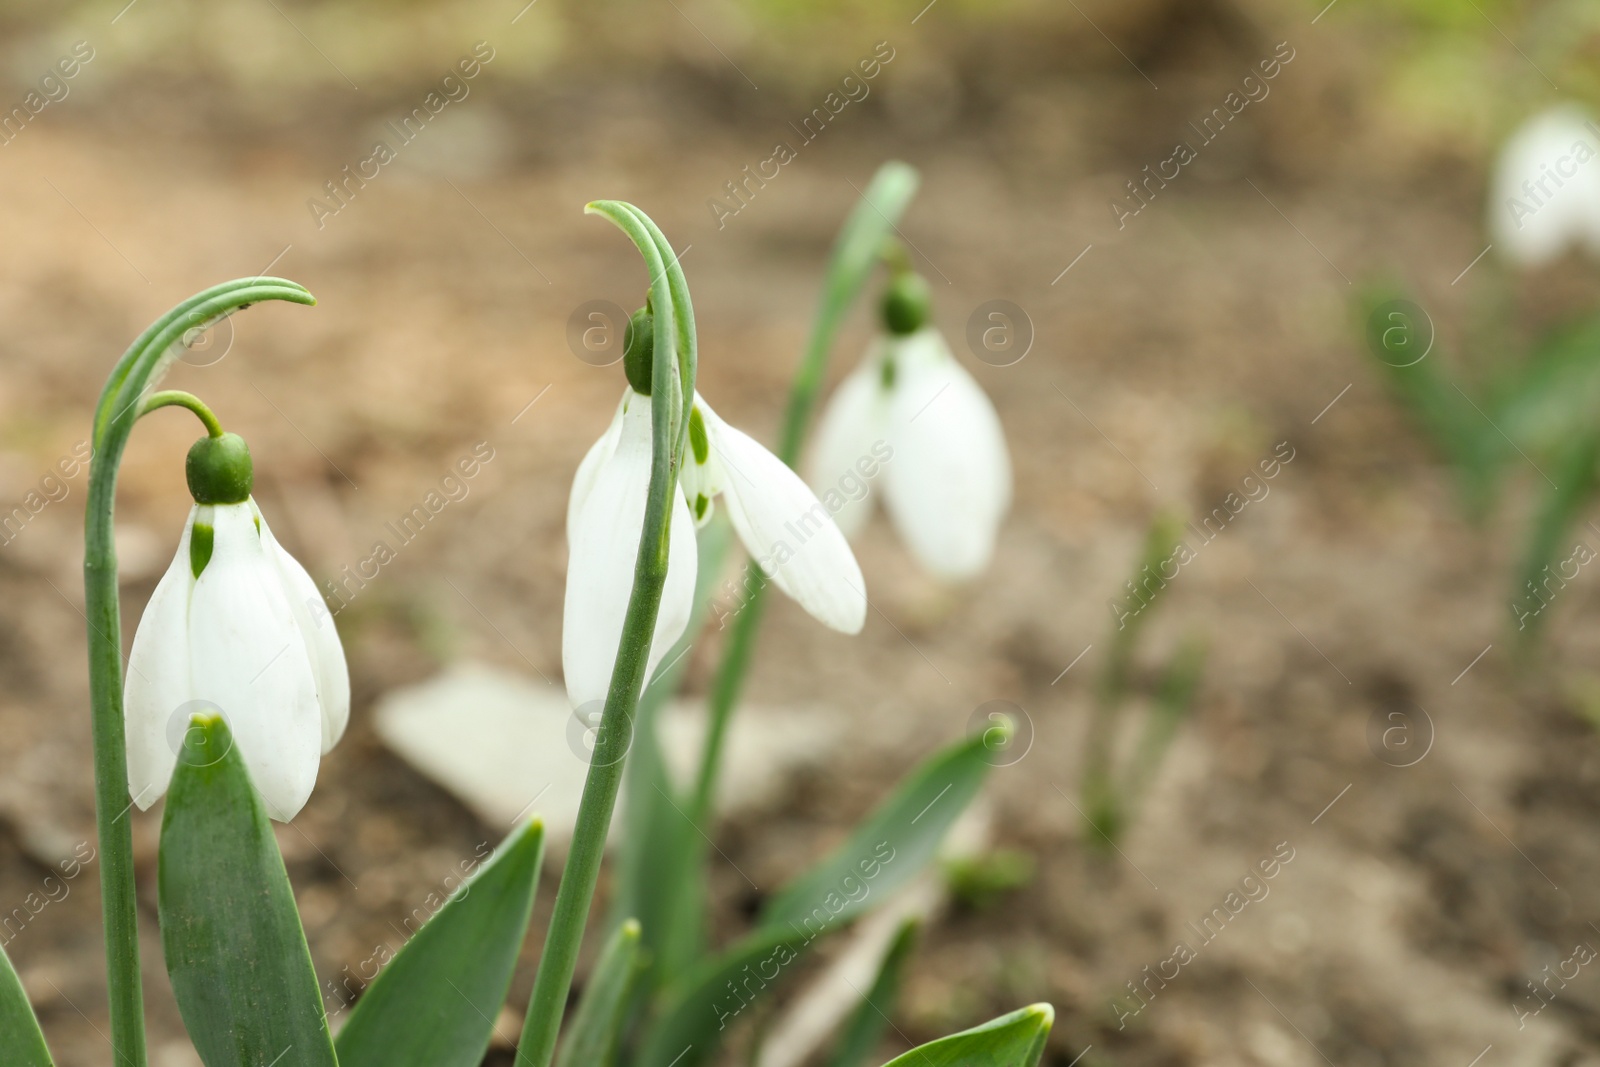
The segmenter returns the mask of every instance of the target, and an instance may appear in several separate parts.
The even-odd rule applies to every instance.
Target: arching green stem
[[[686,281],[668,242],[651,220],[634,206],[614,201],[597,201],[586,206],[586,212],[602,215],[623,230],[636,244],[651,276],[650,299],[654,315],[654,358],[651,384],[652,426],[652,459],[646,510],[623,630],[566,861],[525,1019],[516,1060],[518,1067],[547,1067],[551,1062],[601,864],[606,838],[620,785],[667,572],[672,499],[687,438],[696,367],[695,330]]]
[[[793,380],[777,453],[790,467],[796,466],[838,330],[881,255],[893,255],[894,245],[885,246],[920,183],[917,171],[905,163],[891,162],[881,166],[841,230],[832,252],[822,295],[808,343]],[[690,809],[691,816],[703,833],[708,832],[726,729],[741,692],[763,612],[766,578],[754,562],[749,563],[743,588],[750,590],[727,643],[709,694],[709,721]]]
[[[228,282],[192,296],[152,324],[123,355],[109,376],[97,406],[91,439],[94,448],[86,510],[84,571],[94,759],[96,810],[113,1058],[116,1067],[146,1067],[131,827],[122,698],[123,684],[117,569],[114,541],[114,504],[117,473],[133,424],[148,409],[146,393],[170,364],[186,331],[206,326],[250,304],[273,299],[309,305],[316,302],[309,292],[295,283],[275,278],[255,277]],[[215,419],[203,405],[172,399],[196,412],[210,431]]]
[[[167,390],[151,394],[142,404],[139,413],[140,417],[162,408],[172,406],[183,407],[194,413],[204,425],[209,436],[213,438],[220,438],[224,432],[219,421],[211,410],[197,397],[192,394],[178,390]]]

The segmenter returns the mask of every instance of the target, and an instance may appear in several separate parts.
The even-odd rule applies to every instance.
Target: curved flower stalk
[[[709,522],[720,497],[741,540],[762,573],[826,626],[853,635],[863,627],[867,607],[862,575],[846,541],[821,502],[788,466],[748,435],[726,423],[696,391],[688,418],[689,453],[685,455],[672,505],[672,537],[666,584],[646,672],[647,676],[684,632],[692,613],[697,561],[692,531]],[[625,563],[636,553],[649,467],[650,414],[651,313],[641,310],[630,323],[627,365],[629,381],[611,425],[583,459],[574,478],[567,519],[570,558],[563,630],[564,671],[570,699],[576,707],[603,697],[611,669],[610,652],[620,634],[630,583]]]
[[[199,440],[189,453],[188,478],[194,502],[174,559],[152,595],[133,641],[124,696],[130,789],[135,804],[145,811],[167,791],[186,729],[195,713],[218,712],[227,722],[270,818],[289,822],[310,797],[321,757],[341,738],[348,720],[350,697],[348,670],[335,626],[310,576],[277,542],[249,492],[252,480],[251,457],[242,437],[222,433],[213,420],[214,435]]]
[[[92,437],[94,452],[86,510],[84,571],[95,775],[96,805],[112,1043],[116,1062],[127,1067],[146,1067],[135,892],[133,876],[131,821],[124,817],[129,803],[117,572],[113,535],[116,477],[133,425],[145,411],[145,396],[171,364],[186,333],[213,323],[235,311],[267,299],[310,305],[316,302],[308,291],[293,282],[269,277],[253,277],[228,282],[194,295],[154,322],[129,348],[114,367],[97,404]]]
[[[1513,261],[1524,267],[1537,267],[1557,258],[1573,245],[1581,246],[1592,255],[1600,256],[1600,128],[1575,104],[1561,104],[1534,116],[1517,129],[1503,147],[1492,176],[1489,206],[1489,227],[1492,239]]]
[[[689,425],[696,372],[697,340],[687,284],[675,253],[657,226],[639,209],[619,201],[595,201],[584,208],[615,223],[636,244],[651,279],[650,293],[652,353],[669,357],[651,360],[649,379],[649,463],[641,527],[632,567],[632,587],[627,599],[591,762],[518,1046],[517,1064],[546,1067],[551,1063],[604,853],[605,843],[625,764],[634,713],[647,677],[672,554],[671,517],[679,505],[678,478],[689,443]],[[610,492],[600,481],[601,474],[589,493]]]
[[[704,902],[697,887],[708,849],[708,830],[726,738],[763,619],[768,581],[755,560],[747,563],[738,585],[740,597],[707,699],[708,723],[693,784],[684,794],[663,772],[652,718],[678,685],[693,632],[678,642],[679,655],[670,654],[639,702],[635,755],[629,765],[627,832],[624,836],[618,890],[613,903],[612,925],[634,916],[640,919],[652,983],[658,984],[681,972],[701,946],[700,915]],[[775,452],[787,466],[794,468],[822,385],[833,342],[879,259],[881,249],[908,207],[920,182],[916,170],[893,160],[880,166],[839,232],[831,252],[812,328],[793,378]],[[715,537],[721,528],[712,526],[699,539],[701,572],[719,572],[732,536]],[[696,632],[710,607],[709,581],[689,627]],[[663,807],[661,793],[676,799]]]
[[[870,514],[871,492],[853,498],[839,489],[879,466],[885,507],[894,526],[920,564],[939,578],[952,581],[973,579],[988,566],[1012,492],[1011,465],[1000,421],[991,401],[951,353],[941,333],[928,323],[928,287],[918,276],[902,272],[893,279],[884,306],[884,331],[860,366],[844,380],[823,414],[810,467],[810,484],[837,503],[836,521],[850,535],[859,530]]]

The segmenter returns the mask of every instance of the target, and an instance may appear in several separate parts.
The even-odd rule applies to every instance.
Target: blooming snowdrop
[[[1600,131],[1579,106],[1568,104],[1548,109],[1524,123],[1505,144],[1492,176],[1489,209],[1490,232],[1494,243],[1519,264],[1532,267],[1554,260],[1573,244],[1583,244],[1591,254],[1600,255],[1600,160]]]
[[[851,635],[862,630],[867,606],[864,580],[846,540],[822,503],[783,461],[742,431],[728,425],[696,392],[689,421],[689,444],[672,502],[668,570],[646,669],[647,677],[686,629],[692,610],[697,564],[694,530],[711,520],[718,496],[743,544],[765,575],[821,623]],[[570,700],[575,708],[605,698],[622,633],[648,495],[652,445],[650,400],[651,318],[641,310],[630,322],[625,369],[629,380],[610,426],[581,461],[571,490],[567,522],[570,555],[563,624],[563,667]]]
[[[874,343],[862,365],[841,383],[822,418],[810,467],[810,482],[836,510],[835,519],[848,534],[859,530],[870,514],[870,492],[858,490],[873,473],[881,478],[885,507],[898,532],[922,566],[944,580],[966,580],[984,571],[992,556],[999,526],[1011,500],[1011,467],[999,417],[987,396],[951,353],[940,331],[929,325],[927,285],[916,275],[901,272],[894,278],[884,304],[885,334]]]
[[[213,711],[223,716],[270,817],[284,822],[294,817],[312,793],[321,756],[340,739],[348,719],[350,695],[347,665],[333,621],[307,572],[276,541],[249,493],[252,479],[249,451],[242,437],[227,434],[198,441],[188,456],[188,481],[195,500],[175,557],[148,603],[132,644],[124,700],[130,792],[142,811],[166,792],[192,714]]]

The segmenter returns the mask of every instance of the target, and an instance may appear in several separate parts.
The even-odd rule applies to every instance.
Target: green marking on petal
[[[885,391],[889,391],[894,387],[896,376],[896,366],[893,357],[885,357],[880,365],[880,386]]]
[[[704,493],[697,495],[694,506],[695,508],[695,516],[697,520],[704,518],[710,501]]]
[[[709,455],[709,441],[702,415],[699,408],[695,406],[691,411],[689,423],[689,436],[692,450],[697,464],[702,466],[707,462]]]
[[[214,526],[196,522],[191,530],[190,551],[191,572],[195,578],[199,577],[212,556],[214,549]]]

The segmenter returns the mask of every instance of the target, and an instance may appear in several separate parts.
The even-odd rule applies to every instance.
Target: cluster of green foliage
[[[1484,525],[1511,497],[1506,486],[1519,474],[1539,499],[1526,523],[1521,563],[1511,580],[1509,621],[1514,635],[1524,644],[1540,635],[1558,595],[1600,548],[1600,531],[1586,524],[1592,539],[1577,524],[1600,488],[1600,432],[1592,413],[1600,408],[1600,314],[1557,329],[1533,344],[1525,355],[1495,358],[1483,382],[1468,382],[1460,369],[1449,366],[1430,314],[1414,302],[1396,297],[1393,288],[1374,288],[1362,296],[1357,306],[1365,326],[1367,348],[1393,395],[1452,468],[1464,517]]]

